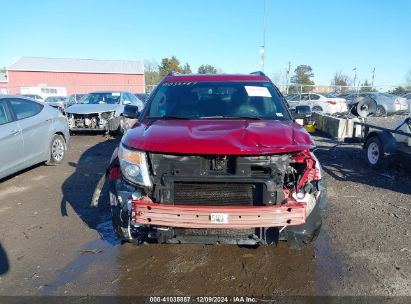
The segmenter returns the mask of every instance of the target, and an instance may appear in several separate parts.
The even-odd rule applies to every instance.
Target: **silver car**
[[[124,133],[130,125],[128,119],[124,118],[122,115],[125,105],[136,105],[140,111],[144,108],[144,103],[131,93],[122,91],[100,91],[98,92],[94,92],[84,95],[78,102],[78,103],[66,108],[65,112],[69,122],[70,131],[103,131],[113,133],[117,132]]]
[[[385,116],[389,114],[397,114],[404,113],[408,111],[408,102],[406,98],[400,97],[390,94],[386,93],[372,92],[362,92],[358,94],[353,93],[345,97],[351,106],[355,105],[358,97],[366,97],[370,98],[376,102],[376,112],[373,114],[376,116]]]
[[[1,153],[0,162],[0,178],[2,178],[39,163],[46,162],[55,165],[61,163],[64,157],[70,137],[67,119],[57,110],[41,102],[38,102],[32,99],[16,95],[0,95],[0,149]]]
[[[49,96],[51,97],[47,97],[44,102],[49,105],[60,110],[60,111],[64,111],[65,107],[66,109],[66,104],[65,102],[67,97],[61,96]]]

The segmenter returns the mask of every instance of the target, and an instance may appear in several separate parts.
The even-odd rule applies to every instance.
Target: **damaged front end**
[[[127,148],[122,144],[114,154],[108,173],[114,228],[121,239],[138,243],[148,242],[171,243],[220,243],[246,245],[273,244],[282,239],[288,241],[291,246],[299,246],[314,239],[321,228],[321,211],[326,201],[325,186],[319,162],[310,150],[281,154],[253,156],[227,155],[172,155],[156,153],[147,153]]]
[[[121,117],[116,117],[114,111],[110,111],[110,112],[83,114],[67,113],[67,117],[69,125],[70,131],[115,131],[119,128]]]

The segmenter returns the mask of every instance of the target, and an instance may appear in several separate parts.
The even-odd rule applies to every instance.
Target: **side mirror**
[[[127,118],[134,119],[138,118],[139,114],[138,107],[134,105],[126,105],[122,114],[122,115]]]
[[[293,119],[302,119],[313,116],[312,115],[312,112],[310,106],[306,105],[300,105],[295,107],[295,111],[293,111]]]

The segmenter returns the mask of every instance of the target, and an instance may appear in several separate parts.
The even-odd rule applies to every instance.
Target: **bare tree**
[[[347,85],[348,87],[351,83],[349,76],[346,75],[341,72],[343,71],[336,71],[335,74],[331,83],[332,85],[336,86],[334,90],[336,92],[340,92],[344,93],[344,92],[348,91]]]
[[[286,76],[284,71],[276,71],[272,73],[271,77],[271,81],[280,89],[282,89],[285,85]]]
[[[405,77],[406,83],[405,91],[406,89],[406,91],[410,91],[411,93],[411,68],[406,75]]]
[[[160,77],[158,67],[158,63],[154,60],[145,60],[144,63],[145,74],[146,92],[151,92],[155,85],[160,81]]]

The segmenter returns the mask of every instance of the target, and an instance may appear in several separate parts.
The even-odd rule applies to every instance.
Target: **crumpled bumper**
[[[300,225],[306,223],[306,204],[291,200],[282,205],[268,206],[205,206],[165,205],[151,202],[145,199],[133,200],[131,204],[131,218],[132,224],[139,225],[151,225],[167,227],[184,228],[223,228],[238,229],[264,227],[278,227]],[[212,214],[224,215],[226,219],[225,223],[212,221]]]

